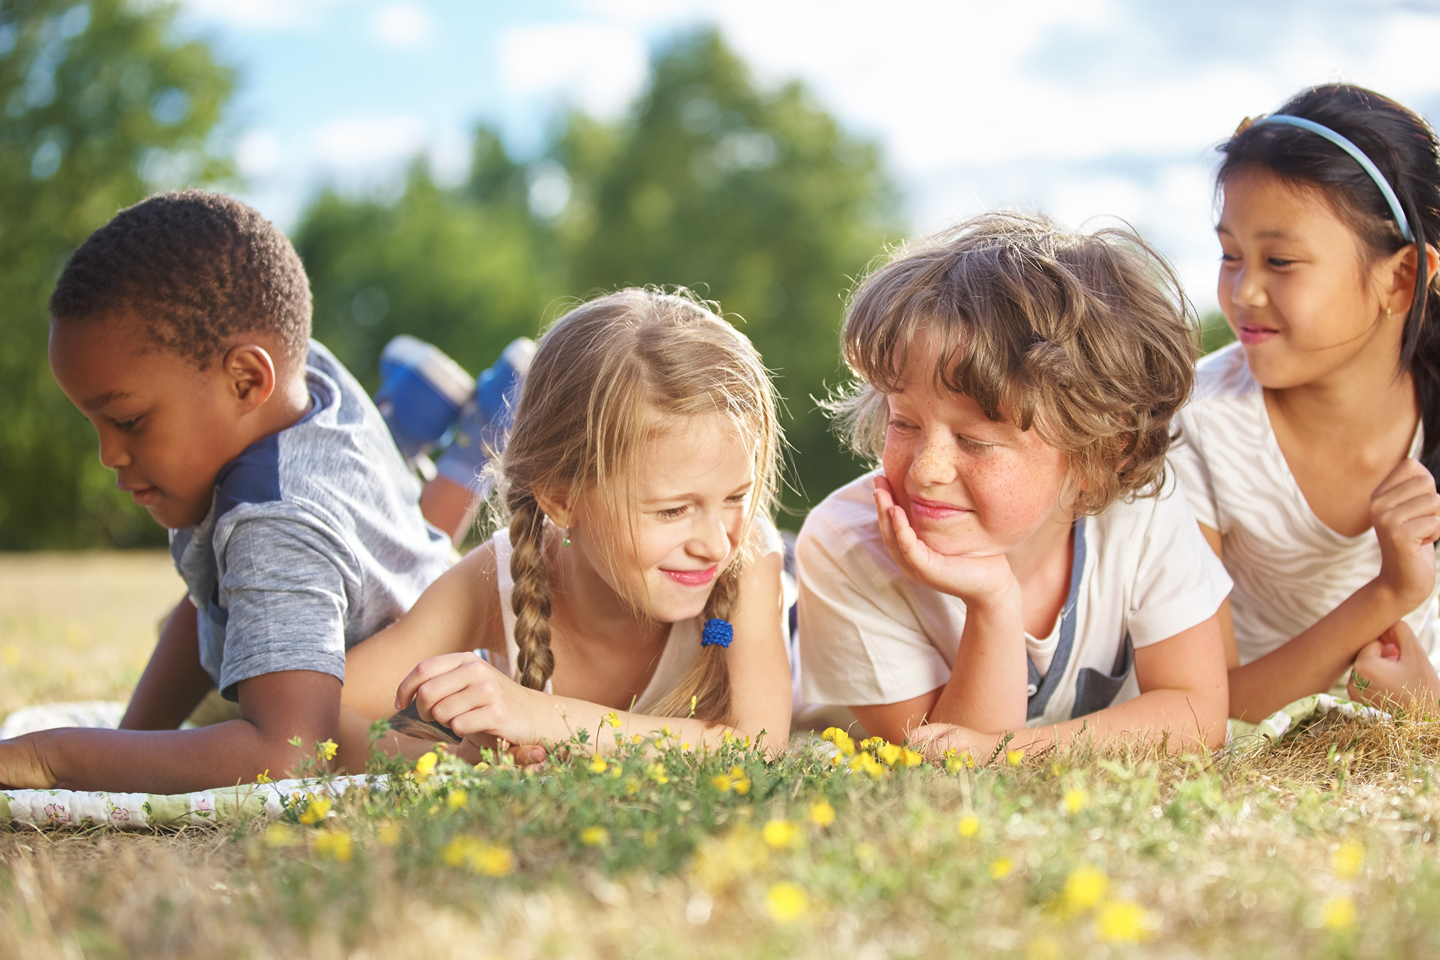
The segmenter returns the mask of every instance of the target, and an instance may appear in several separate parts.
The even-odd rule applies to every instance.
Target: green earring
[[[571,543],[569,535],[568,528],[565,528],[564,536],[562,540],[562,547],[569,547]]]

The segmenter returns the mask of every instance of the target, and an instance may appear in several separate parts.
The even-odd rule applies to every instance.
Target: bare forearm
[[[155,793],[181,793],[253,781],[266,770],[273,779],[288,776],[302,758],[313,755],[313,742],[297,749],[278,733],[267,736],[247,720],[235,720],[200,729],[180,731],[132,731],[66,728],[33,734],[56,782],[72,788]]]
[[[1227,733],[1224,696],[1212,691],[1207,694],[1196,691],[1166,689],[1151,691],[1120,704],[1081,718],[1050,726],[1015,730],[1009,749],[1031,749],[1056,743],[1068,743],[1080,736],[1103,738],[1123,736],[1147,743],[1165,742],[1171,753],[1192,750],[1202,744],[1213,749],[1224,745]]]
[[[1024,640],[1023,615],[1017,596],[1013,602],[982,608],[973,606],[969,609],[951,677],[942,691],[930,719],[936,722],[951,723],[978,730],[995,731],[1024,727],[1027,709],[1028,657]]]
[[[120,724],[123,730],[174,730],[187,718],[213,686],[213,680],[200,664],[196,610],[187,597],[181,600],[163,626],[155,649],[142,675]]]
[[[1301,697],[1326,691],[1345,674],[1360,649],[1375,639],[1408,612],[1372,581],[1354,593],[1318,622],[1276,650],[1248,664],[1229,671],[1230,715],[1236,718],[1256,722]]]
[[[788,717],[782,717],[777,710],[774,717],[767,719],[761,716],[737,719],[734,725],[711,723],[692,718],[661,717],[613,710],[589,702],[570,698],[554,697],[557,723],[555,740],[573,736],[581,729],[590,730],[596,751],[602,754],[614,752],[616,734],[625,739],[638,735],[644,738],[663,734],[666,729],[681,743],[695,748],[720,745],[727,734],[742,741],[749,737],[752,741],[761,740],[768,754],[777,754],[785,749],[788,741]],[[613,729],[607,718],[613,714],[619,725]]]

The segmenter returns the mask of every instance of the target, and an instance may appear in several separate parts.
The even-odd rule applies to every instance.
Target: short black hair
[[[253,208],[225,194],[196,190],[158,194],[121,211],[77,248],[63,269],[49,303],[51,317],[57,323],[101,321],[124,311],[138,320],[153,346],[190,359],[203,369],[242,333],[262,331],[280,338],[289,357],[304,358],[311,329],[312,297],[302,262],[287,237]]]

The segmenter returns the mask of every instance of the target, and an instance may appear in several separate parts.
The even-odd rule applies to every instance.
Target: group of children
[[[783,751],[792,723],[794,670],[801,703],[848,709],[857,728],[936,756],[1095,737],[1130,736],[1185,750],[1224,744],[1228,717],[1257,721],[1288,702],[1348,683],[1352,697],[1425,712],[1438,697],[1436,540],[1440,538],[1440,332],[1436,332],[1440,157],[1434,132],[1417,114],[1369,90],[1334,84],[1303,91],[1273,115],[1245,123],[1222,147],[1219,302],[1240,342],[1200,362],[1187,301],[1163,259],[1128,230],[1071,233],[1046,218],[993,213],[899,248],[857,287],[840,338],[855,385],[827,403],[846,442],[878,465],[812,509],[794,548],[799,597],[793,620],[784,592],[785,547],[772,522],[783,446],[774,389],[760,355],[709,303],[654,289],[626,289],[577,306],[546,330],[502,419],[513,422],[461,458],[471,471],[488,457],[507,525],[453,565],[449,534],[476,491],[423,491],[378,410],[338,361],[310,337],[310,295],[299,257],[276,229],[238,201],[197,191],[158,196],[121,212],[74,253],[51,299],[50,364],[59,385],[98,431],[101,461],[171,535],[171,551],[189,592],[169,618],[119,730],[59,728],[0,742],[0,785],[178,793],[286,773],[320,741],[339,740],[338,768],[363,770],[371,723],[402,711],[428,727],[397,723],[379,746],[413,756],[450,732],[462,757],[498,745],[526,764],[546,761],[548,748],[612,717],[632,736],[669,731],[698,750],[731,734]],[[212,689],[237,707],[222,722],[177,730]]]

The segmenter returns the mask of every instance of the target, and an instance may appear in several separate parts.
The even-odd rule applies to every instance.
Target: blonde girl
[[[430,587],[403,620],[351,651],[345,684],[342,760],[359,769],[365,724],[412,704],[422,719],[443,724],[475,746],[499,741],[535,747],[520,758],[539,760],[545,746],[597,727],[614,712],[625,734],[650,734],[668,726],[684,743],[715,743],[726,730],[783,749],[789,731],[791,698],[781,610],[782,545],[768,517],[776,496],[780,438],[773,385],[750,342],[701,303],[687,296],[630,288],[584,304],[559,319],[543,337],[523,389],[499,470],[509,524]],[[612,737],[590,740],[598,751],[613,749]]]
[[[1303,91],[1270,116],[1247,122],[1221,147],[1218,299],[1239,342],[1200,363],[1195,398],[1179,416],[1179,441],[1171,453],[1203,532],[1236,584],[1221,619],[1228,655],[1231,716],[1255,721],[1299,697],[1328,690],[1355,674],[1352,694],[1369,697],[1435,693],[1435,672],[1428,659],[1437,653],[1435,541],[1440,534],[1440,501],[1432,475],[1440,465],[1440,328],[1436,328],[1435,237],[1440,234],[1440,151],[1431,127],[1415,113],[1378,93],[1334,83]]]

